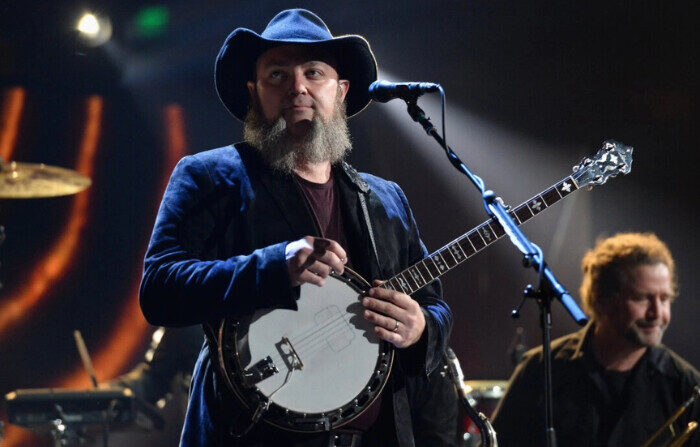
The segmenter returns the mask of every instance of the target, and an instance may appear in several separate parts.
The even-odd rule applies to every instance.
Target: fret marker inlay
[[[441,257],[437,254],[432,257],[432,258],[435,264],[441,272],[446,272],[447,268],[444,262]]]

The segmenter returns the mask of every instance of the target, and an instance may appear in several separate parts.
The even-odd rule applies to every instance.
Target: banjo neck
[[[493,218],[484,222],[386,281],[381,286],[410,295],[459,265],[505,235],[505,231],[497,220]],[[578,189],[579,185],[575,178],[576,174],[573,174],[531,198],[508,212],[515,222],[520,225],[551,206]]]
[[[601,185],[621,173],[626,175],[631,169],[633,148],[613,140],[605,140],[601,149],[592,158],[586,157],[578,164],[573,167],[573,173],[508,212],[513,220],[520,225],[580,188],[591,188],[595,185]],[[409,295],[419,290],[440,276],[451,270],[505,235],[505,231],[494,217],[466,233],[384,282],[381,287],[387,288],[405,293]]]

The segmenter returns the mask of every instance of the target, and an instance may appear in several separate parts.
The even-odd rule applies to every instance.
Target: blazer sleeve
[[[143,275],[140,288],[140,303],[142,312],[150,324],[162,326],[184,326],[202,323],[237,314],[248,313],[257,308],[276,306],[295,306],[290,286],[285,259],[286,241],[255,250],[251,253],[223,259],[214,259],[209,248],[216,237],[217,211],[217,198],[223,193],[213,179],[205,163],[195,155],[183,158],[174,169],[160,206],[145,258]]]

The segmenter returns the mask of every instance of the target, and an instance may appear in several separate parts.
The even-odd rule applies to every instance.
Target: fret
[[[419,288],[426,284],[426,281],[420,273],[416,265],[413,266],[407,269],[411,277],[417,285],[417,288]]]
[[[404,279],[408,286],[411,291],[411,293],[419,288],[419,284],[415,282],[411,276],[412,275],[407,275],[407,271],[405,270],[398,275],[399,277]]]
[[[424,259],[415,265],[415,266],[420,273],[423,278],[429,278],[424,282],[428,282],[435,278],[435,276],[431,274],[426,264],[426,260]]]
[[[565,196],[561,194],[563,193],[559,191],[559,187],[562,185],[556,185],[551,188],[552,189],[556,191],[559,198],[558,200],[564,197]],[[563,181],[562,184],[564,183]],[[570,185],[569,188],[571,187]]]
[[[515,212],[516,211],[509,211],[508,213],[514,221],[515,221],[519,224],[522,224],[522,222],[521,220]]]
[[[523,204],[514,210],[515,213],[518,218],[519,223],[522,223],[526,221],[534,215],[530,210],[527,205],[528,204]]]
[[[481,236],[479,235],[478,231],[473,231],[469,233],[468,238],[474,247],[477,252],[482,249],[486,245],[483,240]]]
[[[542,201],[541,196],[538,195],[533,198],[528,202],[527,201],[527,205],[533,216],[544,210],[546,208],[546,204]]]
[[[460,263],[466,260],[466,256],[461,248],[457,242],[456,242],[449,245],[448,248],[450,252],[457,262],[458,263]]]
[[[388,281],[387,281],[381,286],[383,287],[390,290],[395,290],[395,289],[391,284],[390,280]]]
[[[432,257],[432,255],[431,254],[428,258],[424,259],[424,263],[432,278],[437,278],[440,274],[440,270],[436,264]],[[425,261],[427,260],[431,261],[429,262]]]
[[[438,251],[441,257],[445,260],[446,264],[448,267],[448,269],[451,269],[457,265],[458,263],[454,257],[452,255],[448,248],[444,247]]]
[[[396,282],[395,278],[391,278],[391,279],[387,281],[387,283],[391,289],[392,290],[397,291],[402,291],[400,290],[399,290],[398,285]]]
[[[439,273],[440,275],[448,270],[449,270],[446,264],[440,255],[439,252],[435,252],[431,257],[431,258],[438,269]]]
[[[459,245],[462,250],[465,254],[467,258],[472,255],[476,253],[477,251],[472,244],[468,237],[464,236],[462,236],[459,240]]]
[[[497,238],[498,238],[502,237],[505,233],[505,231],[501,225],[498,221],[492,220],[490,223],[490,225]]]
[[[486,245],[487,245],[496,240],[496,237],[488,223],[484,224],[486,225],[479,226],[477,230],[484,241]]]
[[[540,195],[548,208],[550,206],[552,205],[562,198],[556,188],[550,188]]]

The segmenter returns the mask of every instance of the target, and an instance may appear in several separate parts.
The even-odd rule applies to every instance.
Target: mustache
[[[288,109],[294,107],[309,107],[315,109],[316,107],[315,103],[312,99],[308,98],[306,99],[296,99],[292,101],[285,101],[282,105],[281,109]]]

